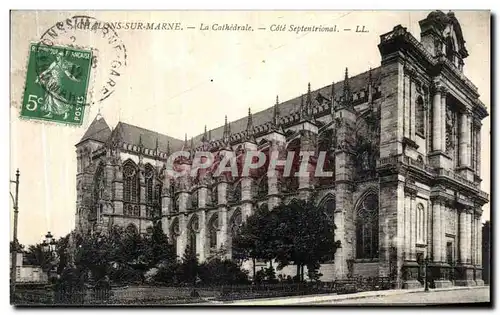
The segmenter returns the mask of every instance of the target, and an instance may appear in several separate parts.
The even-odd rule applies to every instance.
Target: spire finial
[[[158,139],[158,135],[156,138],[155,146],[155,150],[158,151],[159,146]]]
[[[253,120],[251,110],[251,108],[249,108],[248,111],[247,128],[247,132],[252,132],[253,130]]]
[[[187,137],[187,133],[185,133],[184,148],[187,148],[188,142]]]
[[[279,98],[277,94],[276,98],[276,102],[273,109],[273,123],[275,127],[277,127],[279,123],[279,111],[278,107],[279,103]]]
[[[140,134],[139,137],[139,146],[142,147],[143,146],[142,141],[142,134]]]
[[[372,103],[373,95],[373,84],[372,73],[372,69],[370,66],[368,76],[368,101],[371,106]]]
[[[227,118],[227,114],[225,117],[225,121],[223,135],[223,141],[227,143],[228,141],[229,143],[230,133],[230,124],[228,124]]]
[[[166,151],[168,157],[169,154],[170,156],[171,151],[170,153],[170,141],[167,141],[167,150],[166,148],[167,152]]]
[[[351,94],[349,82],[348,68],[346,67],[345,71],[345,75],[343,91],[344,101],[345,104],[349,104],[351,100]]]
[[[311,89],[311,85],[309,81],[308,86],[307,93],[306,106],[311,106],[312,102]]]
[[[207,136],[207,125],[205,125],[204,129],[204,133],[202,138],[202,142],[206,142],[208,141]]]

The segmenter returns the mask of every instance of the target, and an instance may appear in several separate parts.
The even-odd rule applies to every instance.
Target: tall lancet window
[[[150,164],[146,164],[145,169],[145,174],[146,194],[146,202],[148,205],[152,205],[154,200],[153,188],[154,182],[154,168]]]
[[[364,198],[359,205],[356,216],[356,257],[359,259],[374,259],[378,258],[379,250],[379,202],[377,194],[373,193],[368,193]]]
[[[103,208],[103,206],[100,201],[104,198],[105,184],[106,182],[105,177],[104,168],[102,164],[100,164],[97,169],[94,179],[94,215],[91,219],[99,219],[102,214]]]
[[[139,203],[140,197],[138,169],[134,162],[129,160],[124,163],[123,168],[123,189],[124,211],[124,215],[135,216],[140,216]]]

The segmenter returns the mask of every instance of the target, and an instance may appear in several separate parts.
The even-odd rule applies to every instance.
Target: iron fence
[[[345,294],[366,291],[391,289],[390,279],[386,277],[380,277],[366,278],[358,277],[326,282],[304,282],[296,283],[286,282],[232,285],[166,286],[151,286],[143,287],[135,286],[106,289],[88,289],[78,290],[74,289],[56,290],[27,290],[16,292],[14,305],[136,305],[157,305],[193,303],[211,300],[226,300],[247,299],[318,294]]]

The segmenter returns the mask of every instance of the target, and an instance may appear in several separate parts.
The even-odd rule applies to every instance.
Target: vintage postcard
[[[459,303],[490,305],[490,28],[490,11],[423,11],[11,11],[10,188],[11,201],[10,292],[12,305],[210,305],[454,305]]]

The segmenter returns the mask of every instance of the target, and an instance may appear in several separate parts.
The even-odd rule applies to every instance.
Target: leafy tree
[[[233,241],[233,252],[238,259],[263,259],[267,261],[278,261],[278,270],[294,263],[297,267],[297,280],[304,280],[304,266],[307,266],[313,277],[320,277],[317,272],[320,264],[333,259],[336,250],[340,245],[340,241],[334,241],[334,232],[335,226],[331,218],[311,201],[295,200],[288,204],[280,204],[271,211],[259,209],[251,216],[246,221]],[[256,276],[255,267],[252,275]]]
[[[278,227],[275,231],[274,245],[276,249],[276,256],[275,260],[279,263],[278,267],[282,268],[292,263],[297,266],[297,273],[302,281],[304,277],[303,272],[304,266],[308,266],[313,270],[317,270],[320,264],[329,260],[333,260],[336,248],[340,247],[340,241],[334,241],[334,232],[335,226],[330,217],[324,212],[322,208],[317,207],[312,201],[296,200],[287,205],[281,204],[273,210],[277,215],[279,223]]]
[[[195,252],[188,246],[187,246],[184,254],[182,258],[182,262],[179,269],[179,280],[183,283],[191,284],[195,284],[198,276],[199,264],[197,256]]]
[[[159,263],[174,260],[176,260],[176,255],[173,246],[169,244],[167,235],[164,233],[160,224],[154,224],[151,235],[146,236],[143,244],[144,252],[146,263],[149,268],[157,266]]]
[[[270,261],[276,256],[274,245],[275,234],[275,230],[278,224],[278,220],[275,213],[270,212],[265,208],[258,208],[254,214],[247,218],[246,222],[241,227],[238,233],[232,241],[233,258],[240,260],[252,259],[253,265],[253,277],[255,280],[256,274],[255,265],[257,259],[262,259]]]
[[[25,248],[23,244],[18,243],[20,242],[15,242],[17,243],[17,252],[20,253],[18,252],[23,252]],[[13,252],[15,247],[14,246],[14,242],[12,241],[10,241],[10,252]]]

